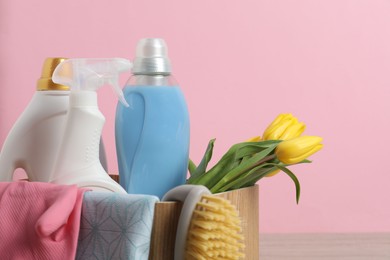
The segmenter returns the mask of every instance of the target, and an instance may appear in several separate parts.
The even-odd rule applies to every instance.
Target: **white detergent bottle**
[[[60,147],[50,180],[52,183],[63,184],[76,184],[80,187],[89,188],[93,190],[126,193],[124,189],[109,176],[102,166],[99,160],[99,141],[105,120],[103,115],[98,108],[96,90],[102,86],[108,84],[112,86],[118,96],[119,100],[126,106],[128,106],[118,85],[118,78],[120,73],[131,69],[132,63],[125,59],[113,58],[108,59],[69,59],[59,64],[55,70],[52,77],[55,83],[70,86],[70,91],[69,108]]]
[[[37,83],[36,91],[27,107],[19,117],[8,134],[2,147],[0,155],[0,181],[12,181],[15,170],[19,168],[23,169],[26,173],[29,180],[33,181],[48,182],[53,168],[57,153],[63,133],[63,129],[69,104],[69,87],[64,85],[56,84],[52,81],[52,74],[57,65],[67,59],[60,57],[54,57],[52,58],[46,58],[43,65],[41,76]],[[101,141],[100,146],[100,159],[104,167],[107,168],[103,144]]]

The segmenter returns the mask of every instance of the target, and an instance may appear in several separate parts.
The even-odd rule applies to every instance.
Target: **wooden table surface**
[[[260,234],[260,259],[263,260],[338,260],[390,260],[390,233],[365,233],[331,234]]]

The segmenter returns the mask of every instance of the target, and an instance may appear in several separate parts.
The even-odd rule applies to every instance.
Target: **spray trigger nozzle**
[[[129,106],[124,97],[124,95],[119,85],[119,77],[120,73],[128,71],[132,68],[132,64],[129,60],[121,58],[106,58],[102,59],[69,59],[60,63],[53,72],[52,79],[55,83],[68,86],[73,90],[90,91],[95,91],[105,84],[109,84],[113,89],[121,103],[127,107]]]

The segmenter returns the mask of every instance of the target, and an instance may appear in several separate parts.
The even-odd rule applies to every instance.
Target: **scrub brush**
[[[241,222],[236,209],[228,200],[212,195],[210,191],[205,187],[201,185],[189,185],[185,184],[177,187],[171,190],[163,197],[162,201],[182,201],[183,205],[178,224],[176,236],[174,258],[176,260],[188,260],[192,259],[201,260],[226,259],[243,259],[245,254],[241,251],[244,247],[243,241],[244,237],[241,233]]]

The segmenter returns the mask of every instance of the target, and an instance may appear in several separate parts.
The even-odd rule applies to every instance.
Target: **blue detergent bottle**
[[[137,194],[146,194],[155,195],[162,198],[165,193],[174,187],[185,183],[186,179],[189,154],[190,128],[188,110],[183,93],[171,74],[171,66],[168,58],[166,45],[163,39],[149,38],[140,40],[137,46],[134,64],[132,71],[133,75],[129,80],[123,90],[125,98],[130,107],[126,107],[118,102],[116,113],[115,134],[120,180],[120,184],[128,193]]]

